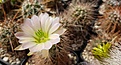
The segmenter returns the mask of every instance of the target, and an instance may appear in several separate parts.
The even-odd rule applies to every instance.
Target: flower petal
[[[49,18],[49,15],[46,13],[45,12],[41,18],[41,23],[47,21],[45,20]]]
[[[27,49],[32,47],[36,45],[36,43],[32,42],[26,42],[28,43],[23,43],[22,46],[23,49]]]
[[[49,31],[49,34],[51,34],[57,30],[61,24],[59,23],[54,23],[56,24],[52,25]]]
[[[44,29],[45,27],[44,28],[46,20],[49,18],[49,15],[46,13],[45,12],[41,18],[41,27],[44,32],[46,30]]]
[[[44,49],[48,50],[49,49],[52,47],[52,43],[48,41],[44,43]]]
[[[38,44],[30,48],[29,47],[30,52],[34,52],[41,51],[44,47],[43,43],[39,44]]]
[[[56,24],[54,23],[59,23],[59,17],[55,17],[57,18],[53,18],[53,22],[52,25]]]
[[[30,41],[34,41],[34,38],[30,36],[28,36],[24,33],[22,32],[18,32],[14,34],[16,35],[15,36],[19,39],[19,43],[25,43]]]
[[[46,33],[48,33],[51,25],[52,23],[50,16],[45,22],[45,27],[44,25],[45,29],[44,27]]]
[[[22,43],[32,42],[36,40],[33,38],[26,38],[24,39],[18,39],[20,40],[17,42]]]
[[[60,42],[60,38],[55,38],[57,39],[52,39],[49,41],[53,44],[51,45],[56,44]]]
[[[43,18],[43,14],[42,12],[39,16],[39,21],[41,21],[42,16]]]
[[[29,36],[22,32],[18,32],[14,34],[16,35],[15,36],[19,39],[28,39],[30,40],[35,39],[33,37]]]
[[[49,37],[49,39],[54,39],[59,38],[59,34],[51,34]]]
[[[18,38],[25,36],[27,36],[22,32],[18,32],[14,34],[16,35],[15,36]]]
[[[24,20],[24,25],[27,25],[32,27],[31,19],[28,18]]]
[[[27,25],[23,25],[22,27],[21,25],[21,28],[24,32],[26,35],[33,36],[34,32],[35,32],[31,27]]]
[[[40,24],[39,17],[35,15],[33,15],[31,19],[32,21],[31,22],[35,31],[39,30],[40,28]]]
[[[23,32],[18,32],[14,34],[16,35],[15,36],[18,38],[27,37],[32,37],[28,35],[27,35]]]
[[[17,46],[14,50],[26,50],[22,48],[22,45]]]
[[[28,26],[31,27],[33,30],[36,31],[39,27],[36,27],[36,23],[40,26],[40,23],[39,24],[35,21],[32,20],[33,20],[28,18],[24,20],[24,23],[23,26]],[[34,17],[37,17],[35,16],[33,17],[34,20]],[[36,23],[35,23],[36,22]]]
[[[54,33],[61,35],[67,30],[63,28],[61,28],[56,31]]]

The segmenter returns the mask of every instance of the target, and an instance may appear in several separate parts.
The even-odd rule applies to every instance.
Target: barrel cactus
[[[36,15],[37,15],[42,12],[43,6],[40,4],[41,3],[36,0],[32,1],[32,2],[29,0],[25,0],[22,5],[22,14],[23,18],[31,17],[31,16],[35,14]]]

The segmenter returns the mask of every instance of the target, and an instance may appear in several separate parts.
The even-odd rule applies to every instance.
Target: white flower
[[[18,32],[14,35],[19,39],[19,43],[22,43],[22,47],[21,45],[20,50],[27,49],[31,50],[30,51],[30,52],[34,52],[41,51],[45,49],[46,50],[50,49],[52,46],[53,45],[58,43],[59,41],[60,43],[60,38],[59,36],[65,32],[65,29],[61,28],[60,27],[61,24],[59,22],[59,18],[57,17],[55,18],[51,17],[46,13],[41,13],[39,16],[33,15],[31,19],[27,18],[29,19],[26,19],[21,27],[21,28],[23,32]]]

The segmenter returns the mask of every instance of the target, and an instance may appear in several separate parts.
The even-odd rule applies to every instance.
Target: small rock
[[[19,64],[20,62],[20,61],[17,57],[16,59],[16,64]]]
[[[1,55],[0,57],[3,58],[5,57],[5,55]]]
[[[0,47],[0,53],[4,52],[3,51],[2,47],[1,49]]]
[[[16,57],[16,61],[19,61],[18,57],[17,59]]]
[[[9,63],[12,63],[14,61],[10,59],[9,58]]]
[[[76,47],[77,45],[76,44],[72,44],[72,47]]]
[[[3,59],[4,61],[8,61],[9,58],[8,57],[4,57]]]
[[[78,57],[74,56],[74,60],[78,59],[76,58]]]
[[[67,55],[72,59],[74,57],[70,54]]]
[[[25,65],[29,65],[28,61]]]
[[[11,65],[16,65],[16,62],[12,62]]]
[[[32,63],[35,63],[34,59],[33,61],[32,59]]]
[[[16,64],[19,64],[20,62],[21,61],[17,61]]]

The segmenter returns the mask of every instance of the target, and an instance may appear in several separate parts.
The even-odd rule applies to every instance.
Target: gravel
[[[20,63],[20,59],[16,57],[15,56],[15,55],[12,56],[11,54],[7,53],[7,51],[2,49],[1,47],[0,50],[0,54],[1,52],[0,57],[0,58],[9,63],[12,65],[19,64]]]

